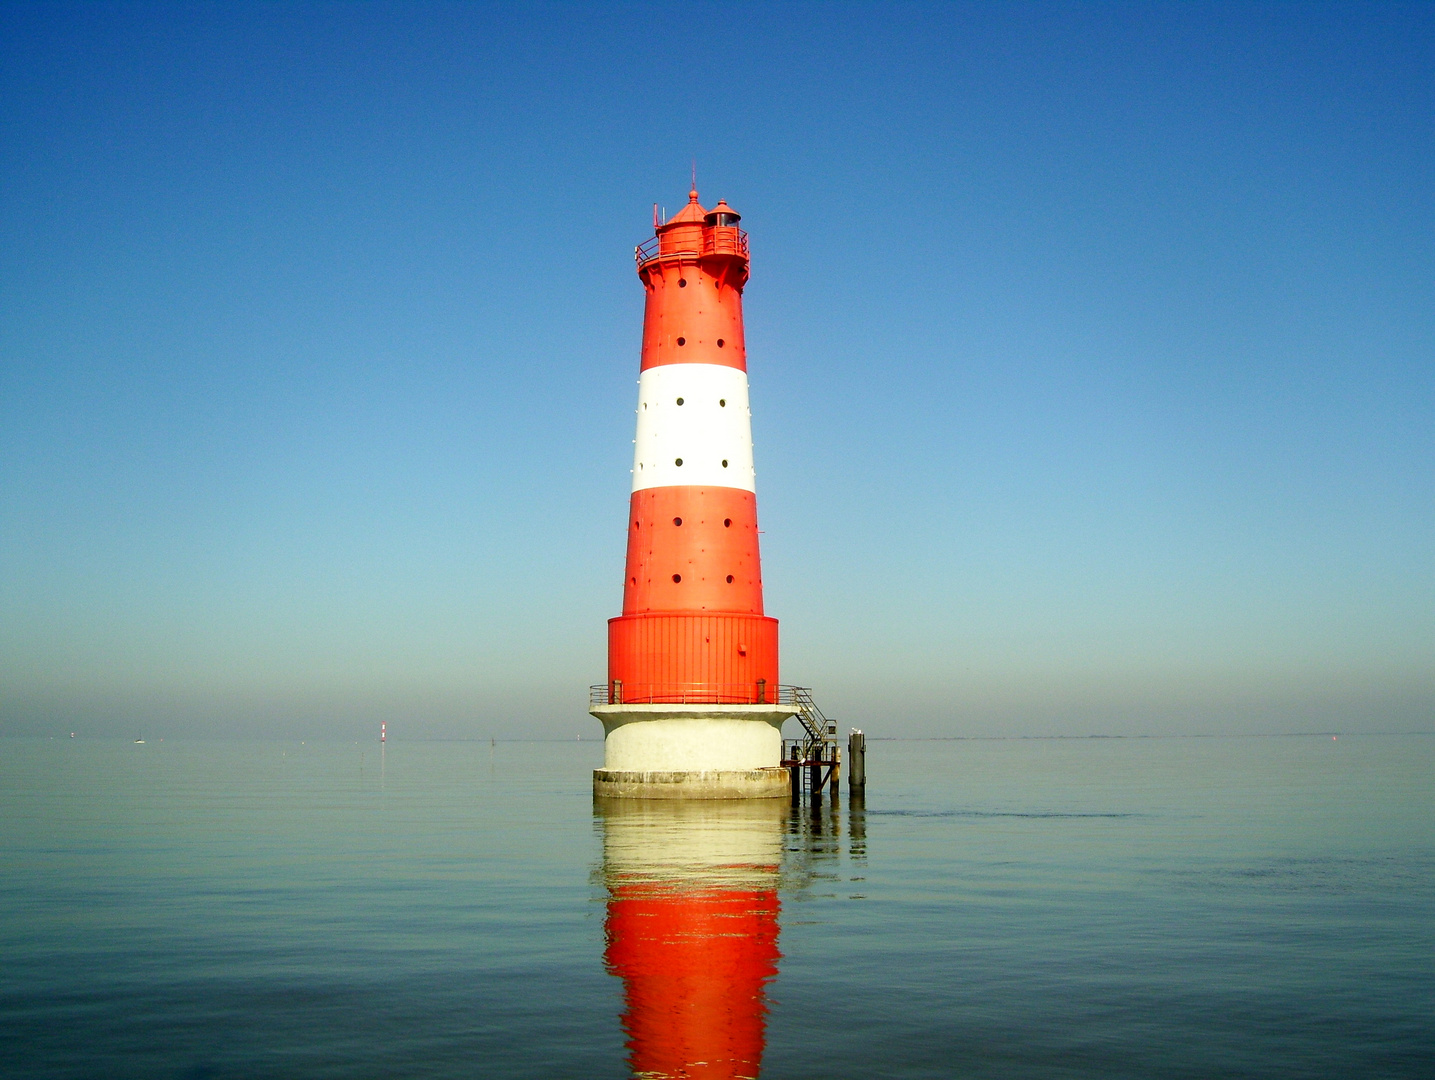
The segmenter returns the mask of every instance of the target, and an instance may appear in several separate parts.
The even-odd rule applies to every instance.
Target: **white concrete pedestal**
[[[796,705],[700,704],[627,704],[594,706],[591,711],[605,726],[605,765],[594,773],[594,794],[617,797],[718,799],[787,797],[789,793],[788,773],[780,767],[783,722],[798,711]]]

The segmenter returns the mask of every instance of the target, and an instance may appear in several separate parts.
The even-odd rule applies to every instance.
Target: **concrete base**
[[[790,780],[788,770],[779,767],[744,771],[676,772],[635,772],[600,769],[594,771],[594,795],[602,798],[685,800],[784,799],[790,798]]]
[[[612,797],[718,799],[787,797],[790,788],[786,771],[780,768],[782,723],[797,712],[797,706],[706,704],[634,704],[594,706],[591,713],[603,723],[605,731],[605,764],[594,776],[594,794]]]

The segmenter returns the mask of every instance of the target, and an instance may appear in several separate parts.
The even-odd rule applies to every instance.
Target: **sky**
[[[651,232],[651,205],[681,206],[695,165],[704,202],[725,198],[743,214],[754,257],[745,303],[767,611],[782,621],[782,681],[811,686],[827,713],[876,737],[1435,730],[1435,8],[1427,4],[0,4],[0,9],[0,733],[168,737],[363,738],[385,720],[393,738],[599,738],[585,689],[605,677],[606,618],[619,614],[643,297],[631,253]]]

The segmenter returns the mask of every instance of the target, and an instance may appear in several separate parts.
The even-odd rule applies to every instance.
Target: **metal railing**
[[[800,705],[798,694],[803,688],[784,685],[767,684],[766,680],[737,684],[721,684],[701,682],[683,683],[666,681],[646,683],[625,683],[619,679],[609,683],[589,686],[589,707],[619,704],[761,704]]]
[[[656,235],[635,248],[635,260],[640,265],[662,256],[678,256],[701,257],[720,255],[733,255],[749,258],[748,233],[735,226],[704,227],[700,247],[672,246],[665,250],[662,243],[663,235]]]

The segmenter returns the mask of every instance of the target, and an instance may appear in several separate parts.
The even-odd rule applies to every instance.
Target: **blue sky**
[[[681,204],[694,157],[705,201],[725,197],[744,214],[755,254],[747,321],[768,610],[783,621],[783,680],[812,685],[830,712],[875,734],[940,735],[1429,730],[1435,723],[1435,14],[1430,5],[60,5],[0,4],[0,716],[4,732],[359,737],[383,719],[406,737],[597,737],[584,689],[604,676],[605,620],[619,610],[642,298],[630,255],[650,230],[651,203]]]

